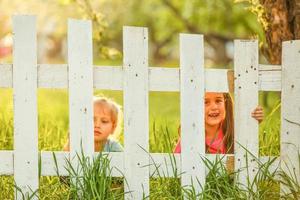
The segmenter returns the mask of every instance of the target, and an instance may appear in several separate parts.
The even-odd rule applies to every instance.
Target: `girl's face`
[[[225,106],[225,101],[223,93],[210,92],[206,92],[205,97],[205,126],[208,127],[215,127],[220,125],[221,123],[225,118],[226,113]]]
[[[94,141],[97,142],[102,142],[107,140],[108,136],[114,132],[115,127],[115,123],[113,122],[110,109],[106,106],[102,104],[96,103],[94,103]]]

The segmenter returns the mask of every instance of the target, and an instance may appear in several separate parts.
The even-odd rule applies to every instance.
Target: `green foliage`
[[[3,150],[12,150],[13,148],[13,114],[12,95],[12,90],[10,89],[1,89],[0,92],[0,97],[1,95],[0,102],[0,149]]]
[[[149,27],[149,59],[150,65],[159,65],[164,64],[168,66],[178,66],[178,40],[180,32],[196,33],[205,35],[206,45],[206,61],[212,65],[220,65],[217,58],[222,54],[226,55],[226,50],[225,46],[235,38],[259,38],[263,41],[264,35],[263,28],[257,20],[257,15],[261,12],[254,12],[245,8],[249,7],[249,3],[236,3],[231,0],[158,0],[146,1],[148,0],[133,0],[129,1],[117,0],[112,1],[106,0],[99,1],[83,0],[56,0],[51,2],[42,0],[37,1],[29,0],[25,2],[21,2],[17,0],[1,0],[0,7],[6,8],[2,13],[4,20],[0,20],[1,29],[0,36],[10,36],[12,31],[10,18],[15,12],[16,6],[19,13],[33,13],[37,15],[38,24],[39,44],[43,43],[47,49],[40,54],[45,54],[47,62],[57,62],[61,63],[65,62],[64,57],[64,42],[67,36],[67,18],[84,19],[88,19],[92,21],[93,29],[93,44],[95,61],[108,58],[118,61],[122,60],[122,31],[123,25]],[[227,60],[223,61],[222,65],[230,63]],[[11,59],[9,55],[4,60]]]
[[[180,1],[172,0],[156,0],[152,1],[140,0],[134,0],[125,4],[123,1],[118,1],[121,7],[116,6],[115,14],[120,17],[111,17],[111,21],[109,21],[109,26],[108,31],[111,35],[115,35],[115,39],[122,36],[121,28],[124,24],[128,25],[148,27],[149,31],[150,63],[158,64],[165,63],[167,59],[178,62],[178,33],[183,32],[196,33],[205,35],[204,39],[214,38],[215,43],[221,38],[229,41],[235,38],[243,38],[256,37],[263,38],[263,31],[254,14],[245,9],[245,5],[241,3],[239,4],[235,3],[231,0],[225,0],[221,1],[215,0],[184,0]],[[207,49],[212,50],[211,46],[206,46]],[[209,59],[215,60],[212,55]],[[213,55],[216,57],[219,55]]]
[[[256,15],[258,20],[262,25],[264,30],[267,30],[269,25],[269,24],[266,12],[263,6],[259,0],[235,0],[236,3],[246,2],[250,4],[248,7],[249,10]]]
[[[279,156],[280,154],[280,133],[281,123],[280,119],[281,113],[281,108],[280,93],[276,92],[260,92],[259,97],[260,101],[258,103],[264,107],[265,116],[266,116],[262,123],[260,124],[259,131],[259,145],[260,155],[263,156]]]
[[[246,185],[240,183],[238,180],[241,170],[245,170],[248,171],[248,164],[245,168],[238,171],[234,171],[228,170],[226,166],[225,167],[224,157],[216,157],[216,159],[212,161],[206,158],[202,158],[208,172],[205,185],[203,186],[199,183],[195,183],[187,187],[182,187],[180,184],[180,175],[176,173],[176,167],[173,168],[174,178],[167,178],[166,174],[158,174],[158,178],[150,180],[151,188],[152,186],[150,195],[151,199],[183,199],[184,196],[191,200],[198,199],[210,200],[219,199],[258,199],[262,200],[275,199],[298,199],[300,194],[300,186],[294,171],[290,169],[288,173],[278,168],[273,168],[276,158],[270,159],[263,163],[259,161],[259,159],[255,157],[245,149],[248,158],[256,160],[257,170],[252,181],[248,180]],[[280,194],[279,182],[284,185],[286,190]],[[195,193],[195,188],[198,184],[202,189],[202,193]],[[174,158],[174,156],[170,154],[170,159]],[[159,167],[157,166],[157,172]]]
[[[58,90],[38,89],[38,119],[39,141],[39,149],[44,150],[50,150],[54,151],[57,150],[61,150],[67,140],[68,135],[69,123],[69,118],[68,111],[69,113],[68,100],[68,93],[64,90]]]
[[[299,177],[296,177],[298,172],[298,175],[299,176],[299,172],[296,171],[294,167],[289,166],[284,163],[285,166],[287,170],[285,171],[282,170],[278,172],[278,177],[280,184],[284,187],[283,191],[284,191],[283,199],[300,199],[300,186]],[[298,151],[298,166],[300,169],[300,155]]]
[[[289,173],[279,171],[270,173],[270,164],[275,161],[271,160],[266,164],[258,163],[258,172],[253,183],[249,183],[246,188],[233,181],[238,174],[235,172],[229,173],[220,159],[213,162],[204,159],[206,166],[210,171],[206,179],[206,185],[203,186],[203,193],[197,195],[192,188],[181,188],[180,174],[176,167],[174,155],[170,154],[169,158],[173,166],[173,170],[169,174],[173,174],[174,178],[169,178],[168,174],[160,174],[157,178],[152,177],[150,180],[150,199],[182,199],[184,195],[189,195],[192,199],[200,196],[204,199],[242,199],[247,195],[252,195],[253,198],[264,199],[276,199],[279,191],[278,180],[273,177],[281,176],[281,183],[286,185],[287,188],[292,188],[292,197],[299,195],[299,184],[293,174],[293,170]],[[68,137],[68,93],[64,90],[53,90],[39,89],[38,93],[39,127],[39,150],[61,150]],[[167,152],[171,153],[178,137],[177,129],[179,124],[179,94],[175,93],[149,92],[150,116],[150,152]],[[85,174],[86,177],[76,177],[76,170],[73,171],[73,177],[82,180],[84,184],[80,185],[70,185],[66,184],[58,177],[40,177],[40,186],[39,191],[40,199],[64,199],[68,196],[77,191],[82,189],[92,191],[94,187],[101,185],[106,185],[107,187],[101,189],[102,193],[112,195],[105,197],[110,198],[123,194],[123,179],[107,178],[109,174],[96,175],[95,171],[102,170],[98,160],[94,160],[95,166],[83,159],[82,163],[86,169]],[[261,103],[264,105],[267,117],[260,127],[260,155],[266,155],[270,154],[275,155],[279,155],[280,105],[279,98],[277,93],[269,93],[270,100],[264,100],[264,95],[260,94]],[[1,89],[0,109],[1,113],[0,117],[1,121],[0,138],[0,149],[13,149],[13,123],[12,90],[6,89]],[[0,176],[0,199],[13,199],[13,177],[9,176]],[[101,93],[116,100],[119,104],[123,104],[122,91],[95,91],[95,95]],[[259,193],[255,192],[254,187],[259,188]],[[90,183],[86,182],[88,180],[94,180]],[[290,194],[285,194],[287,199]]]
[[[38,190],[32,191],[33,190],[29,190],[32,192],[28,193],[30,192],[25,192],[20,188],[16,185],[14,185],[15,189],[17,193],[16,195],[16,199],[29,200],[36,199],[37,196],[38,198]]]
[[[234,182],[234,178],[237,178],[236,173],[231,173],[227,170],[222,157],[216,157],[215,161],[210,161],[210,160],[206,158],[202,158],[203,161],[205,165],[209,171],[208,175],[206,177],[206,182],[202,193],[201,194],[201,199],[212,199],[210,200],[217,199],[246,199],[246,191],[243,191],[240,186],[238,182]]]
[[[74,168],[71,163],[68,159],[66,168],[70,174],[69,178],[69,182],[70,188],[69,198],[74,199],[89,199],[110,200],[123,198],[124,194],[122,184],[112,187],[113,183],[113,179],[111,176],[112,169],[109,166],[110,161],[107,154],[106,155],[101,153],[95,158],[92,161],[82,153],[81,154],[77,154],[76,158],[79,162],[79,168]]]
[[[0,199],[7,200],[13,200],[14,198],[14,191],[13,193],[14,187],[14,183],[13,176],[6,176],[2,175],[1,177],[0,175]]]
[[[150,152],[166,152],[171,153],[176,143],[178,136],[178,132],[180,113],[179,108],[180,110],[179,103],[179,93],[169,92],[150,92],[149,102],[150,120],[149,118],[150,131]]]
[[[171,163],[171,171],[166,171],[161,172],[160,169],[161,166],[155,163],[153,159],[150,154],[150,159],[152,160],[153,164],[155,170],[151,176],[150,181],[150,198],[159,200],[162,199],[167,199],[178,200],[183,198],[183,191],[181,186],[180,175],[181,175],[178,170],[176,166],[177,166],[176,160],[174,154],[172,154],[172,150],[174,145],[171,140],[170,138],[170,134],[167,127],[165,127],[165,131],[163,131],[161,137],[163,137],[163,142],[161,142],[161,141],[157,143],[160,149],[164,152],[169,152],[168,157],[164,160],[165,164],[170,163]],[[154,177],[155,173],[158,176]],[[172,176],[172,178],[168,177]]]
[[[266,118],[262,123],[260,127],[260,133],[259,137],[260,145],[260,155],[267,156],[271,156],[271,155],[275,156],[279,156],[280,154],[280,112],[281,104],[279,101],[276,106],[272,111]]]
[[[39,199],[47,200],[58,199],[66,199],[66,198],[69,194],[69,186],[64,183],[61,179],[60,177],[54,176],[41,176],[39,181],[40,185],[39,190]]]

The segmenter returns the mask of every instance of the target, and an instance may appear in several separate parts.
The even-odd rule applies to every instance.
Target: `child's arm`
[[[251,114],[251,116],[255,119],[260,123],[262,122],[264,118],[264,114],[263,109],[262,107],[258,105]]]

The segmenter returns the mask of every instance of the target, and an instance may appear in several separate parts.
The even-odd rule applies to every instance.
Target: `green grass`
[[[38,91],[38,108],[39,150],[61,150],[67,140],[69,127],[68,110],[68,94],[66,90],[40,89]],[[174,144],[175,144],[177,137],[177,128],[179,124],[179,94],[170,92],[168,93],[154,92],[150,92],[149,96],[150,112],[149,122],[150,124],[150,152],[164,152],[165,148],[163,139],[160,137],[166,126],[170,129],[171,137]],[[0,150],[13,150],[13,93],[12,89],[0,89]],[[66,193],[64,185],[61,185],[57,177],[41,177],[40,182],[41,199],[60,199],[59,196],[64,196]],[[13,199],[13,186],[8,187],[10,182],[13,183],[13,177],[0,176],[0,183],[1,187],[0,199],[6,198]],[[123,105],[122,91],[100,91],[96,90],[94,94],[96,95],[103,94],[108,97],[112,98],[121,105]],[[121,134],[120,141],[123,142],[123,134]],[[49,191],[50,187],[54,192]],[[169,147],[168,152],[172,151]],[[155,138],[153,136],[155,132]]]
[[[156,178],[150,178],[150,199],[158,200],[163,199],[182,200],[184,195],[192,200],[197,199],[213,200],[216,199],[257,199],[261,200],[278,199],[300,199],[300,185],[293,173],[293,169],[290,169],[292,174],[284,172],[278,168],[272,172],[269,168],[276,159],[271,159],[265,163],[260,163],[258,159],[254,158],[258,164],[257,172],[253,180],[244,185],[237,181],[240,173],[234,172],[229,172],[226,168],[222,157],[217,157],[213,162],[203,157],[202,159],[209,171],[206,177],[206,182],[204,186],[199,185],[203,189],[201,193],[195,193],[195,187],[198,183],[193,184],[188,187],[182,187],[180,184],[179,174],[176,174],[176,167],[173,172],[176,178],[166,178],[165,174],[161,174]],[[78,155],[80,165],[79,170],[74,168],[69,161],[66,166],[70,174],[70,178],[64,177],[60,179],[57,177],[40,177],[41,186],[39,192],[40,199],[106,199],[110,200],[117,199],[124,199],[124,181],[119,178],[111,178],[111,170],[108,166],[110,161],[105,154],[100,154],[92,162],[83,155]],[[0,186],[2,190],[1,199],[13,199],[13,193],[10,192],[6,193],[6,186],[13,190],[12,177],[4,177]],[[290,190],[284,193],[279,196],[279,183],[281,183]],[[175,159],[171,153],[169,159]],[[77,180],[76,184],[71,180]],[[6,184],[3,180],[7,180]]]
[[[119,183],[114,182],[112,176],[111,177],[112,170],[109,166],[110,161],[107,154],[106,155],[101,153],[95,158],[91,160],[82,153],[77,155],[76,157],[79,163],[79,167],[77,168],[74,167],[68,159],[67,163],[66,168],[69,173],[69,178],[65,181],[69,188],[69,192],[68,197],[71,199],[88,199],[111,200],[116,200],[120,199],[124,197],[124,190],[123,183],[122,179],[118,179]]]
[[[261,124],[260,123],[259,132],[259,147],[260,155],[263,156],[279,156],[280,154],[280,132],[281,124],[280,120],[281,112],[281,108],[280,93],[278,92],[260,92],[259,95],[259,104],[264,106],[265,118]]]
[[[38,89],[38,119],[39,141],[39,150],[61,150],[68,137],[69,122],[68,115],[68,94],[66,90],[62,90]],[[168,127],[172,138],[175,141],[177,137],[177,128],[179,124],[179,93],[171,92],[164,93],[160,92],[150,92],[149,96],[150,114],[149,118],[150,130],[150,152],[164,152],[161,147],[157,148],[156,144],[160,143],[160,147],[164,142],[156,138],[160,136],[153,133],[159,134],[161,128]],[[11,89],[0,89],[0,135],[0,149],[13,149],[13,102],[12,98],[13,94]],[[98,95],[102,94],[113,99],[122,106],[123,104],[122,91],[100,91],[98,90],[93,94]],[[123,134],[121,134],[121,143],[123,140]]]
[[[258,198],[255,194],[250,186],[247,190],[242,190],[239,184],[232,181],[233,174],[228,174],[221,162],[209,163],[207,160],[206,163],[212,172],[207,177],[205,186],[202,194],[196,194],[191,190],[186,190],[180,186],[179,174],[176,174],[175,178],[167,178],[162,174],[159,178],[150,178],[150,199],[182,199],[183,195],[189,195],[192,199],[200,196],[205,199],[242,199],[247,195],[253,195],[253,198]],[[39,150],[61,150],[67,139],[68,135],[68,94],[66,90],[60,90],[38,89],[38,106]],[[171,92],[149,92],[149,98],[150,110],[149,123],[150,145],[150,152],[171,152],[175,144],[178,137],[177,129],[180,122],[179,99],[179,93]],[[260,125],[260,155],[279,155],[280,107],[279,97],[277,93],[260,93],[260,101],[264,106],[267,117],[264,122]],[[11,89],[0,89],[0,150],[13,150],[13,102],[12,98],[13,94]],[[70,194],[71,187],[63,184],[58,177],[40,177],[40,199],[63,199]],[[258,188],[262,188],[260,194],[265,195],[258,197],[261,198],[274,197],[273,191],[278,194],[278,183],[272,177],[267,171],[261,172],[255,183]],[[13,176],[0,176],[0,199],[13,199]],[[296,181],[292,181],[291,175],[280,172],[278,176],[280,175],[285,184],[293,188],[294,196],[299,194],[299,185]],[[123,104],[122,91],[95,91],[95,94],[102,94],[112,98],[121,105]],[[113,194],[122,194],[124,184],[122,180],[114,178],[108,181],[111,188],[119,188]],[[220,191],[222,196],[217,196],[216,191]],[[123,141],[122,134],[119,141]],[[266,101],[265,96],[269,96]],[[93,183],[97,183],[96,179]]]
[[[0,176],[0,191],[1,191],[0,195],[0,199],[7,200],[13,200],[14,198],[14,192],[13,194],[14,187],[14,183],[13,176]]]

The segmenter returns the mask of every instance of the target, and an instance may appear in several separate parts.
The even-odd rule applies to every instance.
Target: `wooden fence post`
[[[299,158],[300,152],[300,40],[295,41],[289,41],[283,42],[282,55],[282,82],[281,105],[281,168],[290,176],[295,178],[299,184],[300,180],[300,175],[299,168],[300,162]],[[281,184],[281,192],[292,192],[286,190],[288,189]]]
[[[69,71],[68,75],[69,97],[69,108],[70,130],[69,136],[70,140],[70,158],[75,169],[78,167],[78,159],[76,157],[77,152],[80,156],[82,151],[85,156],[89,156],[92,161],[94,150],[94,142],[93,119],[93,75],[92,32],[91,21],[77,20],[68,20],[68,67]]]
[[[124,55],[123,59],[124,77],[124,86],[123,90],[124,104],[124,160],[125,192],[130,192],[125,195],[125,199],[143,199],[143,197],[149,196],[149,122],[148,93],[149,89],[148,70],[148,32],[146,28],[132,27],[123,27],[123,50]]]
[[[201,186],[203,187],[205,183],[205,166],[201,158],[205,158],[205,141],[204,118],[204,58],[203,37],[202,35],[180,34],[180,83],[181,127],[181,159],[182,173],[181,182],[182,186],[186,186],[190,189],[192,184],[197,193],[201,193]],[[185,199],[189,198],[186,195]]]
[[[39,178],[38,175],[38,129],[37,106],[37,46],[36,23],[36,16],[28,16],[20,15],[13,17],[13,37],[14,41],[13,52],[13,74],[14,126],[14,179],[17,186],[21,189],[23,193],[28,193],[30,195],[38,189]],[[15,194],[16,199],[22,199],[21,192],[20,194],[17,190]],[[34,199],[38,199],[35,196]]]
[[[239,170],[239,182],[247,186],[249,182],[252,182],[257,171],[257,164],[253,156],[258,158],[259,152],[258,143],[259,145],[258,128],[258,123],[255,119],[251,117],[251,113],[258,104],[258,44],[256,40],[234,40],[234,75],[235,79],[234,88],[235,102],[234,110],[235,116],[234,127],[235,147],[234,145],[235,153],[235,170]]]

